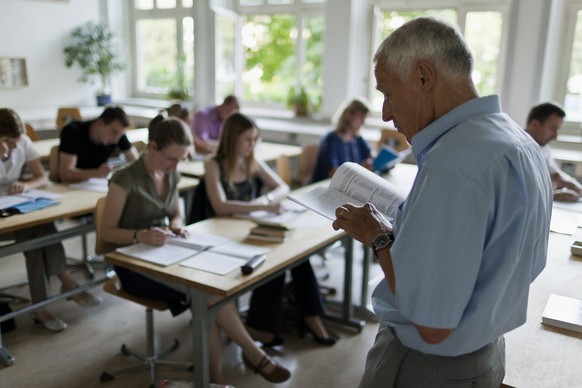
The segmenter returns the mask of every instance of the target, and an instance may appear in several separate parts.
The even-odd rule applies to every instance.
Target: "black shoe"
[[[300,319],[298,323],[298,329],[300,337],[303,338],[308,331],[311,334],[315,342],[325,345],[329,346],[333,346],[338,340],[333,336],[324,337],[320,337],[314,333],[314,331],[307,325],[303,319]]]

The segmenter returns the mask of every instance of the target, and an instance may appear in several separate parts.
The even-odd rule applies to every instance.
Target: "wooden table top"
[[[72,189],[66,184],[54,184],[54,183],[40,189],[60,194],[62,198],[58,198],[59,204],[36,211],[28,213],[15,215],[5,218],[0,218],[0,233],[6,233],[31,227],[66,218],[70,218],[88,214],[94,212],[97,201],[107,194],[93,191]],[[194,178],[183,177],[180,181],[178,187],[180,191],[192,190],[198,185],[199,181]]]

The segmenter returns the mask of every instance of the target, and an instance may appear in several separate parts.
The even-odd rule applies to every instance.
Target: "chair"
[[[280,155],[275,162],[275,166],[277,174],[287,185],[291,187],[293,183],[293,175],[288,156],[284,155]]]
[[[59,171],[59,147],[60,146],[56,145],[51,148],[49,156],[49,179],[53,182],[57,183],[60,182]]]
[[[312,182],[311,181],[317,160],[319,145],[317,144],[302,145],[302,151],[299,157],[297,174],[294,180],[293,185],[295,187],[301,187]]]
[[[377,145],[377,150],[379,150],[382,145],[388,145],[398,152],[402,152],[410,147],[404,135],[393,129],[381,129],[381,137]]]
[[[35,141],[39,140],[38,136],[31,124],[25,123],[24,125],[27,136],[33,141]]]
[[[162,300],[150,299],[138,297],[128,293],[122,287],[116,275],[114,277],[105,282],[103,288],[105,292],[138,304],[145,307],[146,316],[145,320],[146,326],[146,354],[142,355],[131,349],[123,343],[120,350],[122,354],[132,356],[138,359],[140,362],[110,371],[105,371],[100,374],[100,382],[105,382],[110,381],[121,375],[140,369],[144,369],[149,370],[150,376],[150,387],[155,387],[156,381],[156,367],[168,367],[192,371],[193,367],[191,363],[165,361],[161,359],[174,351],[179,347],[179,340],[175,338],[165,350],[158,352],[155,341],[154,324],[154,317],[153,310],[164,311],[168,309],[167,303]],[[103,254],[115,249],[115,245],[103,241],[102,236],[102,221],[106,198],[102,198],[97,201],[95,212],[96,235],[95,252],[98,254]]]
[[[143,141],[136,141],[131,144],[137,149],[138,154],[141,154],[144,150],[146,147],[146,143]]]
[[[73,121],[78,121],[82,120],[82,116],[81,116],[79,108],[75,107],[62,107],[58,109],[56,123],[56,128],[60,130],[70,122]]]

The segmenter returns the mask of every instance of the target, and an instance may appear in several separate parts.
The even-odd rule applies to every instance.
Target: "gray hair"
[[[438,70],[452,79],[470,77],[473,69],[473,57],[460,32],[452,26],[442,21],[429,17],[419,17],[404,24],[389,35],[380,45],[374,57],[374,64],[382,58],[384,67],[391,70],[396,76],[402,79],[407,78],[416,62],[422,60],[427,61]]]

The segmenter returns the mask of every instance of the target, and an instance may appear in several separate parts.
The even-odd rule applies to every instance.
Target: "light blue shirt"
[[[401,206],[394,224],[395,240],[391,252],[396,282],[396,297],[392,294],[385,279],[376,287],[372,297],[374,307],[380,321],[394,328],[397,336],[404,345],[425,353],[447,356],[457,356],[475,351],[525,322],[530,284],[545,267],[552,202],[551,183],[539,147],[526,132],[501,111],[498,96],[489,96],[468,101],[436,120],[413,137],[411,146],[420,167],[412,189]],[[431,345],[423,341],[412,323],[433,328],[454,328],[452,334],[442,343]]]

